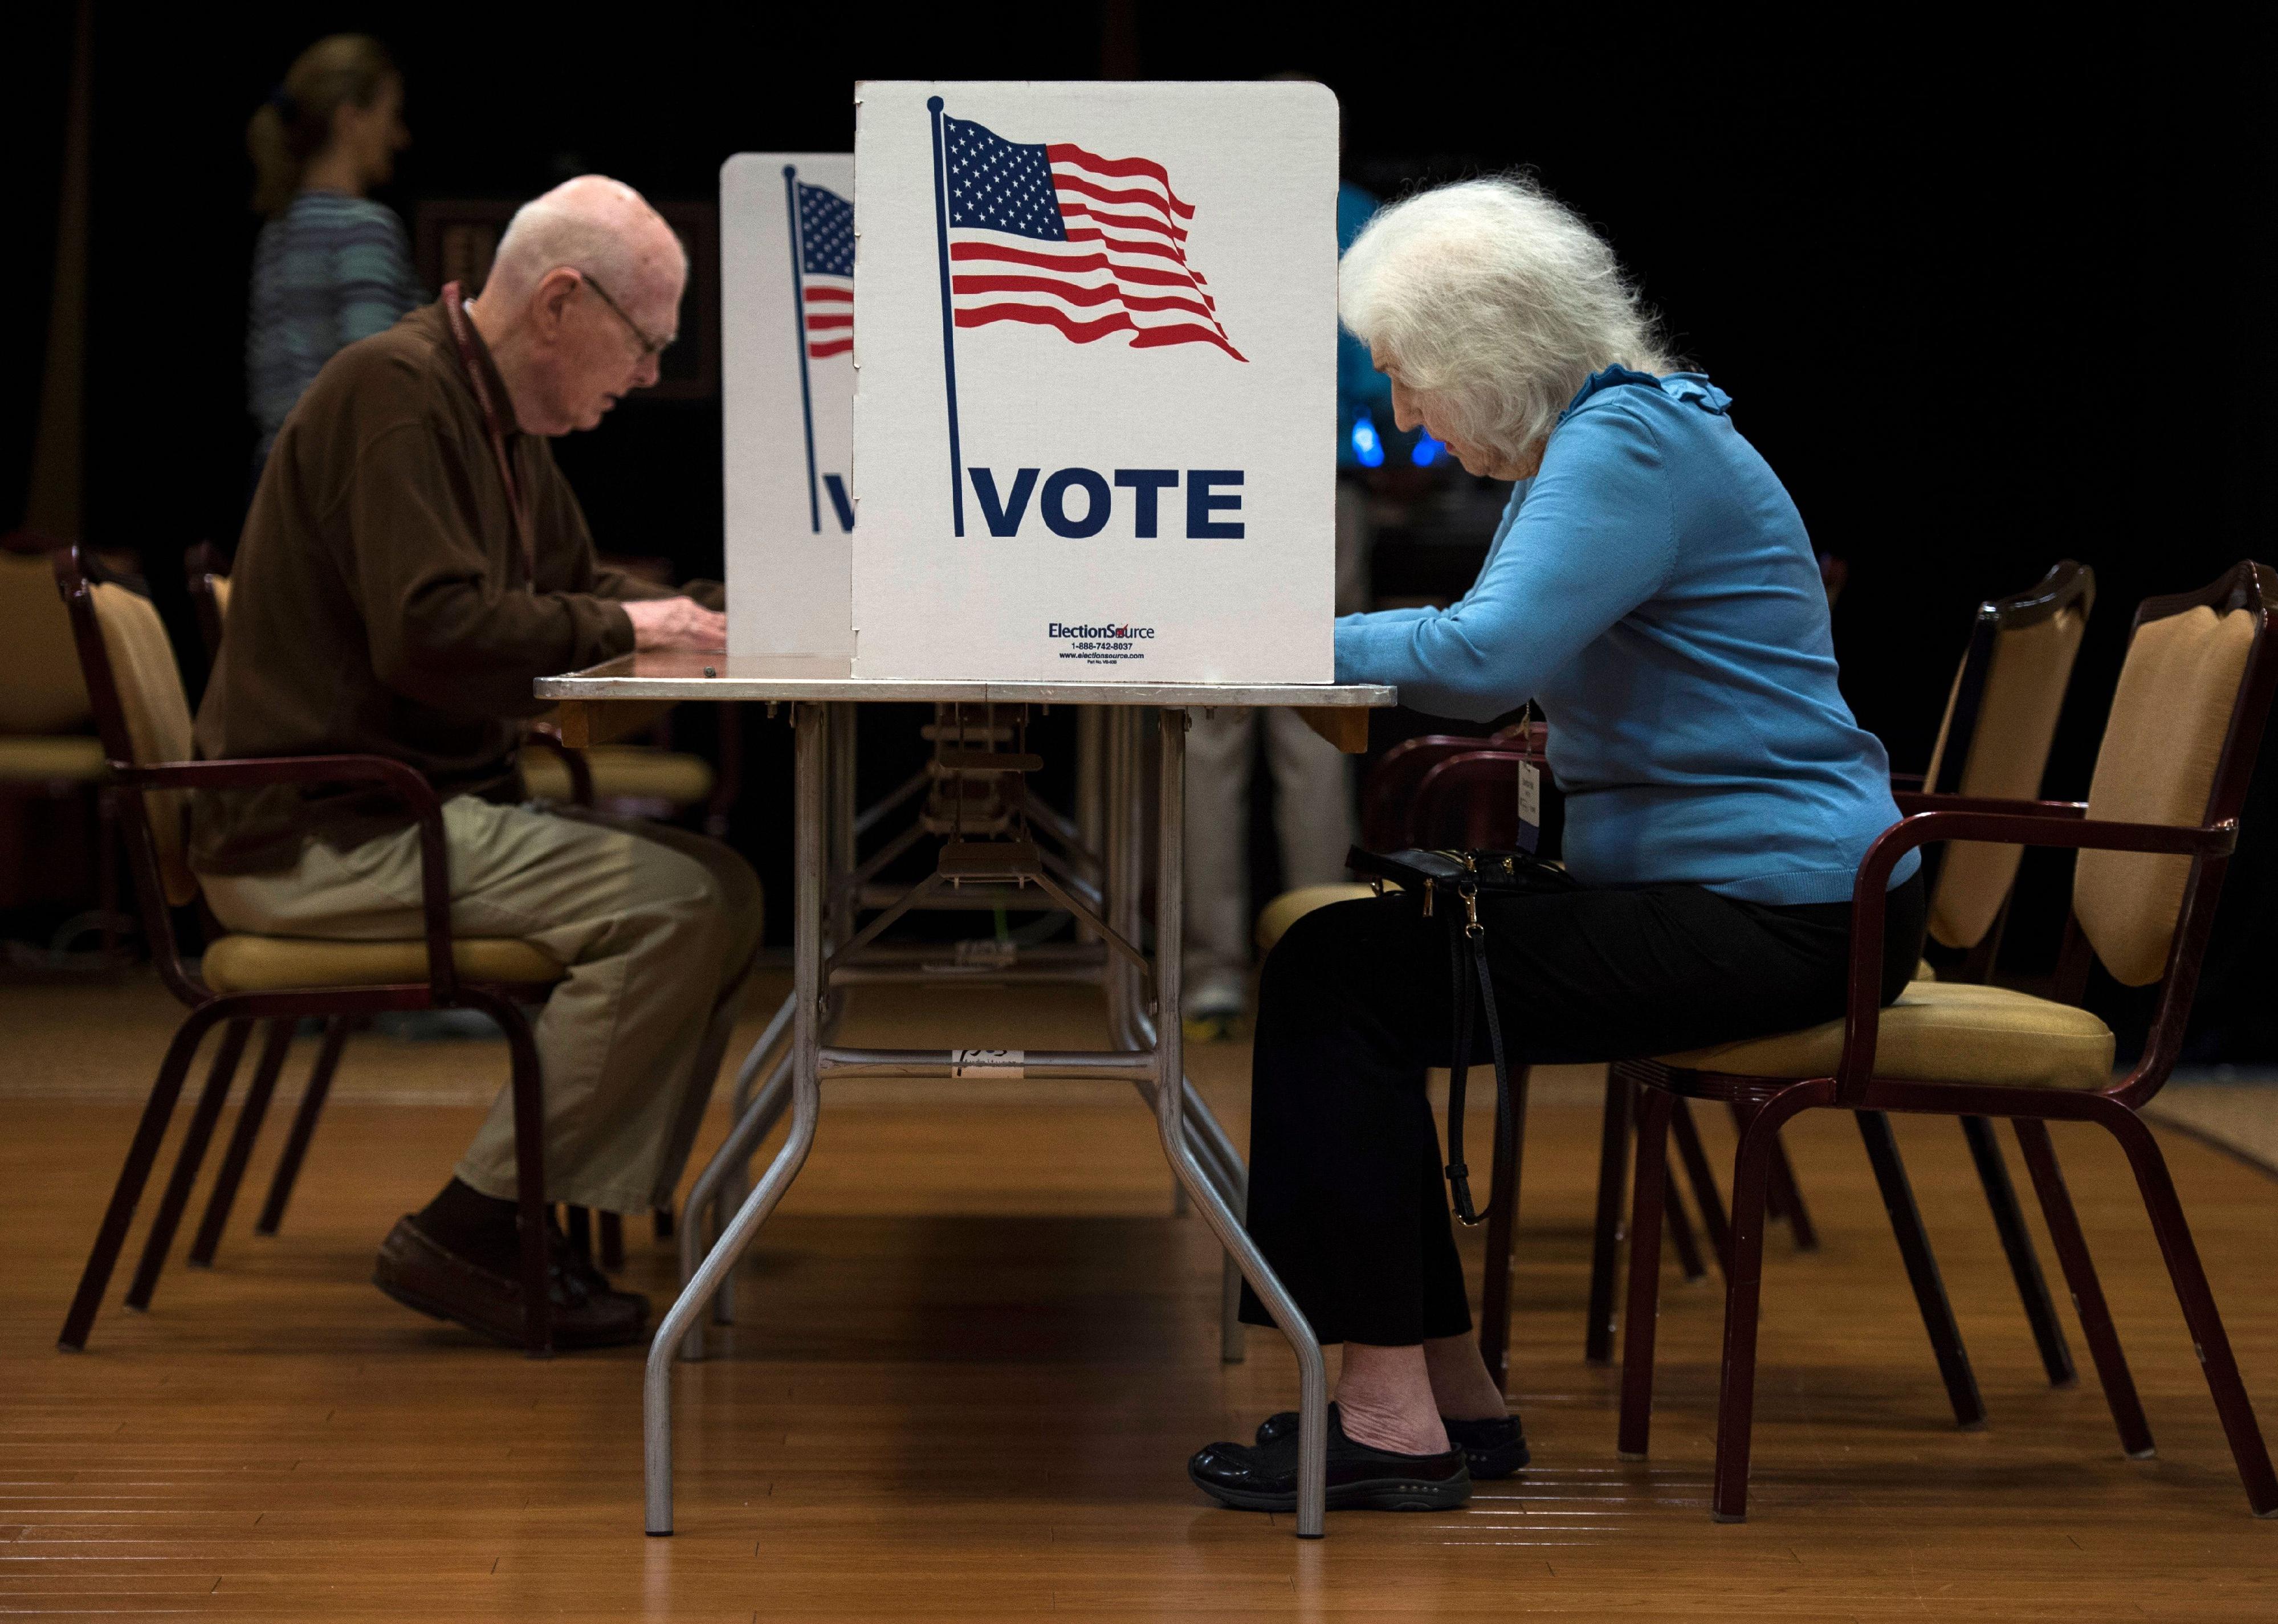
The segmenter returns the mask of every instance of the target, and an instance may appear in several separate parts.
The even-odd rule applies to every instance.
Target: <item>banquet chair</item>
[[[1949,793],[2029,797],[2037,793],[2094,592],[2093,571],[2064,560],[2026,591],[1982,604],[1953,682],[1925,782]],[[1858,1124],[1960,1422],[1969,1426],[1983,1419],[1983,1406],[1887,1117],[1861,1112]],[[1943,980],[1988,980],[2021,853],[2018,848],[1963,844],[1947,855],[1934,850],[1928,903],[1931,935],[1945,946],[1970,951]],[[2049,1381],[2061,1387],[2075,1378],[2070,1352],[1991,1124],[1964,1117],[1963,1132]],[[1417,784],[1415,821],[1478,846],[1508,844],[1512,822],[1509,746],[1488,745],[1441,757]],[[1601,1362],[1610,1357],[1617,1266],[1619,1199],[1635,1091],[1624,1072],[1609,1071],[1585,1357]],[[1720,1199],[1686,1102],[1678,1100],[1670,1125],[1716,1254],[1724,1256],[1729,1237]],[[1773,1142],[1769,1215],[1808,1225],[1784,1149]],[[1510,1230],[1506,1222],[1491,1230],[1487,1270],[1496,1279],[1508,1257],[1494,1242]],[[1679,1208],[1670,1234],[1682,1259],[1692,1248]],[[1744,1129],[1747,1106],[1735,1102],[1735,1125]]]
[[[184,553],[186,583],[209,665],[219,653],[227,616],[231,587],[229,563],[210,541],[199,541]]]
[[[1748,1485],[1768,1146],[1782,1125],[1812,1108],[2010,1118],[2076,1304],[2125,1453],[2147,1458],[2153,1445],[2047,1132],[2049,1121],[2090,1122],[2111,1132],[2124,1151],[2168,1270],[2252,1511],[2278,1514],[2278,1483],[2161,1150],[2138,1113],[2167,1080],[2180,1049],[2278,672],[2270,641],[2278,574],[2250,560],[2199,591],[2146,600],[2139,606],[2085,803],[2062,803],[1934,793],[1900,796],[1903,818],[1869,847],[1855,880],[1846,1015],[1816,1027],[1626,1064],[1641,1090],[1640,1174],[1634,1183],[1618,1452],[1640,1460],[1648,1448],[1663,1176],[1657,1156],[1674,1102],[1682,1097],[1747,1101],[1757,1108],[1736,1150],[1712,1506],[1716,1521],[1743,1521]],[[2054,999],[1984,984],[1916,980],[1888,1008],[1879,1006],[1884,907],[1890,874],[1904,853],[1936,841],[2074,849],[2072,904]],[[2092,959],[2123,986],[2157,986],[2155,1014],[2141,1058],[2115,1079],[2113,1032],[2078,1003]]]
[[[90,733],[91,709],[73,652],[67,620],[54,599],[50,556],[57,544],[33,531],[16,531],[0,537],[0,645],[8,649],[9,667],[0,683],[0,798],[32,805],[79,802],[89,810],[99,913],[106,957],[115,956],[120,916],[116,799],[111,790],[101,742]]]
[[[714,779],[702,759],[630,747],[605,746],[592,753],[566,744],[552,722],[533,723],[518,759],[525,793],[583,807],[595,806],[598,782],[619,797],[660,795],[684,804],[710,794]],[[256,1234],[276,1234],[346,1041],[361,1021],[327,1022],[324,1042],[256,1227]],[[221,1178],[215,1186],[188,1260],[195,1266],[210,1266],[238,1183],[227,1170],[241,1165],[258,1134],[269,1096],[258,1071]],[[226,622],[231,583],[228,563],[210,542],[199,542],[185,553],[187,588],[209,661],[218,655]],[[602,1212],[598,1225],[600,1264],[613,1271],[623,1264],[622,1218],[615,1212]],[[581,1257],[593,1260],[595,1227],[585,1208],[570,1207],[565,1210],[567,1238]],[[659,1207],[654,1216],[658,1239],[670,1239],[671,1208]],[[661,757],[661,771],[625,770],[625,762],[643,763]]]
[[[2030,797],[2037,793],[2094,593],[2093,571],[2064,560],[2023,592],[1982,604],[1955,675],[1925,782],[1947,792]],[[1862,1111],[1857,1122],[1961,1425],[1983,1421],[1983,1404],[1886,1116]],[[1990,974],[2021,853],[2017,848],[1971,845],[1930,853],[1930,934],[1946,947],[1971,949],[1967,958],[1938,979],[1984,981]],[[2061,1387],[2075,1378],[2070,1352],[1991,1124],[1965,1117],[1964,1135],[2049,1381]],[[1610,1355],[1617,1243],[1612,1213],[1601,1208],[1592,1269],[1592,1358]],[[1671,1122],[1719,1257],[1726,1254],[1728,1231],[1686,1102],[1679,1099]],[[1797,1198],[1785,1151],[1773,1142],[1770,1215],[1779,1217]],[[1608,1115],[1636,1111],[1635,1090],[1624,1073],[1609,1076]],[[1608,1128],[1601,1186],[1620,1186],[1622,1170],[1614,1163],[1626,1140]],[[1748,1103],[1733,1102],[1735,1126],[1745,1131]]]
[[[2022,592],[1981,604],[1953,685],[1923,787],[1936,793],[2012,799],[2037,797],[2075,662],[2095,599],[2094,572],[2066,559]],[[1938,980],[1980,983],[1991,980],[2022,857],[2020,846],[1957,842],[1925,850],[1928,934],[1934,943],[1964,957],[1937,970]],[[1964,1116],[1961,1124],[2050,1382],[2061,1387],[2075,1378],[2073,1361],[1991,1123],[1983,1117]]]
[[[225,1028],[148,1236],[126,1302],[147,1309],[255,1023],[270,1022],[263,1058],[218,1181],[234,1185],[251,1146],[247,1113],[256,1128],[294,1025],[307,1017],[333,1020],[321,1066],[335,1062],[345,1020],[387,1010],[467,1006],[485,1012],[506,1032],[511,1061],[526,1349],[534,1355],[550,1351],[549,1265],[544,1200],[542,1079],[522,1002],[541,1001],[565,970],[536,944],[511,938],[455,938],[450,928],[447,857],[439,798],[416,770],[385,757],[356,755],[195,761],[187,699],[163,626],[149,601],[104,573],[77,547],[57,552],[53,565],[110,772],[120,796],[120,820],[150,954],[164,984],[187,1008],[157,1073],[57,1341],[65,1351],[83,1350],[202,1039],[216,1025]],[[351,782],[392,789],[417,820],[422,854],[423,935],[401,942],[322,941],[238,933],[212,936],[201,960],[184,958],[172,911],[199,901],[199,881],[188,865],[185,827],[188,791]]]

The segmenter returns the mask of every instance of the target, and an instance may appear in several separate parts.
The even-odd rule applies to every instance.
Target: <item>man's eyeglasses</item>
[[[661,355],[674,340],[669,338],[660,339],[652,338],[638,324],[635,323],[592,272],[579,270],[578,274],[638,341],[643,360]]]

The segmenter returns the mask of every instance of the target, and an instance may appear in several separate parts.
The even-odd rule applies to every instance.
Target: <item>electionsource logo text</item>
[[[1067,624],[1055,621],[1049,623],[1048,637],[1053,639],[1071,638],[1100,639],[1152,639],[1156,634],[1154,628],[1110,624]]]

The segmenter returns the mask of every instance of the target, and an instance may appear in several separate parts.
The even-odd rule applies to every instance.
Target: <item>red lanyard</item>
[[[466,316],[461,284],[455,281],[447,284],[440,294],[443,309],[472,390],[484,416],[486,431],[505,488],[516,533],[533,591],[535,587],[534,548],[521,491],[508,454],[501,416],[493,400],[483,367],[476,353],[470,323]]]

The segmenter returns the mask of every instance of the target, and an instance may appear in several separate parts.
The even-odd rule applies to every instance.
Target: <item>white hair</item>
[[[604,176],[580,176],[523,205],[515,214],[498,245],[485,286],[498,286],[510,298],[524,294],[553,270],[565,266],[592,274],[616,298],[630,298],[646,278],[665,268],[654,248],[658,238],[670,236],[645,199],[630,187]],[[684,278],[687,255],[680,248],[678,269]]]
[[[1579,216],[1525,178],[1471,180],[1425,192],[1379,212],[1345,254],[1341,269],[1340,315],[1344,324],[1395,370],[1406,389],[1435,397],[1461,438],[1516,461],[1550,431],[1559,414],[1590,375],[1613,363],[1656,373],[1671,370],[1654,322],[1604,241]]]

